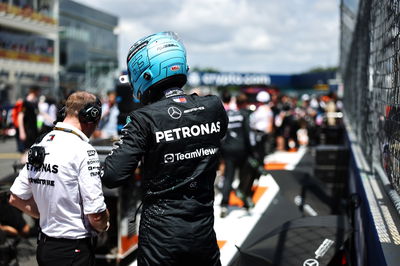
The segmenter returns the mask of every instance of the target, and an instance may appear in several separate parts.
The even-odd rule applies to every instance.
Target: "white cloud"
[[[76,1],[97,9],[119,16],[120,48],[119,52],[121,68],[124,67],[126,54],[129,48],[136,40],[152,33],[168,30],[176,31],[183,40],[188,52],[188,61],[191,66],[210,67],[223,71],[262,72],[275,73],[295,73],[305,71],[316,66],[327,66],[336,65],[338,60],[339,19],[339,0],[334,1],[308,0],[282,0],[278,1],[250,0],[149,0],[145,1],[131,0],[76,0]]]

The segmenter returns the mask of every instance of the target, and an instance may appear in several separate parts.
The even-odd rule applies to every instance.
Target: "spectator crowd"
[[[254,206],[252,199],[253,189],[253,184],[265,171],[265,160],[266,156],[276,151],[295,151],[301,147],[314,146],[321,144],[328,144],[333,137],[334,141],[341,137],[337,134],[333,136],[331,132],[340,132],[342,112],[342,104],[334,92],[326,95],[314,95],[304,94],[299,97],[261,90],[255,96],[256,102],[249,102],[249,95],[241,92],[234,97],[227,91],[223,91],[220,96],[228,115],[229,121],[228,130],[221,149],[220,166],[216,183],[216,188],[220,190],[223,196],[221,203],[221,217],[226,217],[229,212],[229,195],[233,190],[238,198],[242,200],[244,208],[248,209]],[[237,169],[239,184],[234,189],[232,185]]]
[[[221,160],[215,187],[223,194],[221,204],[221,216],[226,217],[229,212],[229,195],[234,190],[236,195],[243,201],[243,206],[248,209],[253,207],[252,196],[253,183],[258,179],[265,167],[264,161],[266,156],[276,151],[293,151],[301,147],[314,146],[326,141],[325,129],[329,127],[340,127],[337,117],[341,115],[342,103],[334,93],[323,95],[314,95],[304,94],[297,97],[272,91],[260,90],[252,103],[248,99],[255,98],[243,92],[234,94],[227,91],[220,92],[220,98],[227,112],[229,120],[228,130],[221,149]],[[42,95],[39,86],[31,86],[24,98],[19,99],[13,104],[4,102],[0,107],[1,111],[0,122],[3,136],[8,128],[15,130],[16,150],[22,154],[17,166],[21,168],[26,161],[28,150],[38,136],[51,130],[57,118],[61,115],[60,111],[64,100],[58,102],[50,95]],[[118,118],[120,113],[118,107],[118,98],[116,92],[112,90],[102,97],[98,97],[102,100],[102,117],[97,130],[93,135],[91,139],[117,139],[119,135]],[[237,170],[240,181],[238,186],[232,187]]]

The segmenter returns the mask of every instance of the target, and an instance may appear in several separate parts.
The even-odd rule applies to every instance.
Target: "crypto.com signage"
[[[193,87],[198,86],[213,86],[242,85],[271,85],[271,77],[267,74],[243,73],[221,72],[217,73],[205,72],[190,72],[188,78],[188,84]]]

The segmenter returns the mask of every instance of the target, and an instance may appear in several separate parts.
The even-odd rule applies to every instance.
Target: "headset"
[[[86,104],[85,107],[80,110],[78,114],[79,120],[84,123],[95,123],[99,121],[101,117],[102,113],[102,105],[100,99],[96,97],[96,101],[91,103]]]
[[[85,107],[80,110],[78,114],[79,121],[83,123],[95,123],[99,121],[101,117],[102,113],[102,108],[100,99],[97,96],[94,102],[86,104]],[[45,157],[48,153],[45,152],[45,148],[37,145],[33,145],[29,150],[28,155],[28,163],[32,165],[38,169],[43,165]],[[59,112],[57,119],[54,123],[55,125],[59,120],[63,121],[66,115],[65,107],[64,105]],[[74,134],[81,138],[83,138],[78,134],[73,131],[73,130],[54,127],[55,130],[60,130]],[[46,134],[43,134],[36,139],[35,144],[38,144],[43,138]]]
[[[95,102],[90,103],[86,104],[84,108],[81,109],[78,113],[78,117],[80,122],[87,123],[95,123],[99,121],[101,117],[102,113],[102,105],[100,100],[97,96]],[[66,116],[66,109],[65,105],[58,111],[57,116],[57,118],[53,123],[55,126],[57,122],[62,122]]]

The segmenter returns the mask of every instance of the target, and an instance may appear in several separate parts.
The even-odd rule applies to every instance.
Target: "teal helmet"
[[[175,33],[171,32],[163,32],[154,34],[141,39],[131,46],[127,58],[127,69],[129,82],[133,90],[134,97],[144,104],[148,103],[155,95],[159,95],[164,90],[173,87],[183,87],[187,81],[187,77],[188,67],[186,59],[186,52],[184,46]]]

